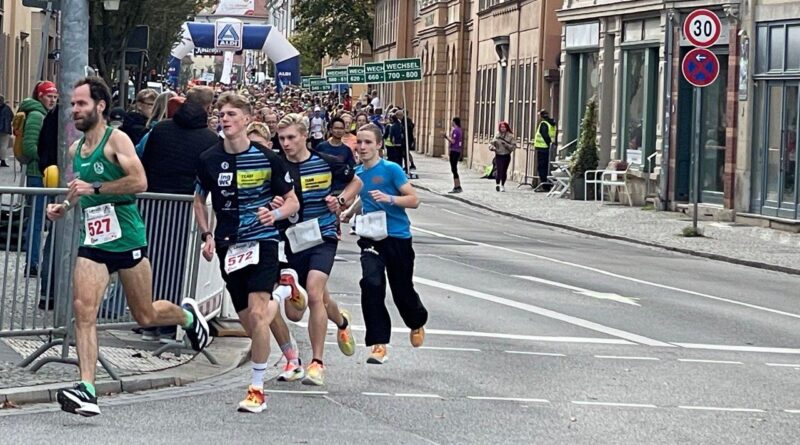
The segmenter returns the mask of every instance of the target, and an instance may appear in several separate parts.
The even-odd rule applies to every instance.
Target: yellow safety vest
[[[556,132],[556,127],[545,120],[542,120],[537,128],[535,135],[534,146],[537,149],[549,149],[548,145],[542,136],[540,131],[542,124],[546,125],[551,141],[555,140]]]

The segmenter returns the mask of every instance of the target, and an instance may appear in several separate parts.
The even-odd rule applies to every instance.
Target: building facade
[[[739,75],[736,79],[739,87],[738,93],[740,118],[737,135],[740,141],[736,165],[736,197],[737,219],[767,226],[800,231],[800,167],[797,161],[798,130],[800,126],[800,4],[793,1],[759,0],[751,3],[742,13],[742,29],[740,35]]]
[[[378,62],[391,59],[413,57],[412,43],[415,27],[414,22],[416,7],[416,2],[407,0],[378,0],[376,6],[372,55],[374,61]],[[400,85],[388,84],[380,85],[370,85],[369,90],[377,92],[383,104],[401,106],[405,103]],[[415,84],[407,84],[406,89],[406,95],[409,99],[414,97]]]
[[[470,64],[474,79],[470,83],[470,109],[471,123],[467,133],[471,141],[469,165],[475,169],[491,164],[493,157],[488,144],[496,133],[499,121],[508,121],[521,149],[513,154],[509,175],[518,179],[534,175],[535,166],[527,148],[532,147],[539,110],[546,109],[554,116],[558,116],[560,78],[558,70],[561,27],[554,13],[561,3],[554,0],[482,0],[473,2]]]
[[[606,1],[566,0],[558,16],[563,25],[561,44],[562,85],[559,136],[563,148],[578,138],[581,120],[587,103],[593,99],[598,105],[598,143],[602,169],[611,160],[622,160],[630,164],[633,201],[642,204],[648,199],[664,208],[675,210],[690,202],[696,193],[705,213],[729,220],[734,209],[737,139],[739,2],[710,1],[703,5],[718,14],[722,24],[720,38],[711,49],[719,60],[720,70],[718,79],[706,88],[695,88],[684,79],[681,70],[682,59],[693,46],[683,37],[682,26],[687,14],[698,7],[693,3],[670,3],[642,1]],[[699,178],[693,180],[692,153],[699,153]],[[574,146],[563,150],[561,156],[568,156]]]

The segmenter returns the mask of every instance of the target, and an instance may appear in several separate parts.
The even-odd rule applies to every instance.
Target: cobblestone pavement
[[[534,193],[528,185],[517,189],[518,184],[510,181],[506,184],[506,192],[496,192],[493,180],[481,179],[479,172],[468,170],[463,162],[459,168],[462,183],[463,193],[451,195],[447,193],[452,187],[452,179],[448,162],[444,159],[427,157],[419,154],[414,157],[419,178],[413,181],[415,186],[473,204],[558,227],[575,229],[589,233],[637,242],[700,255],[800,274],[800,235],[765,228],[727,223],[703,221],[699,223],[704,232],[705,237],[687,238],[680,235],[683,228],[691,225],[691,218],[683,213],[654,211],[639,207],[628,207],[624,205],[546,197],[544,193]]]

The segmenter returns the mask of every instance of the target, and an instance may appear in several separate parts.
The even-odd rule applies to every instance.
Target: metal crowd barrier
[[[79,242],[81,208],[74,209],[74,218],[51,222],[38,210],[43,202],[57,202],[56,197],[63,199],[67,189],[0,187],[0,247],[0,260],[5,262],[5,270],[0,283],[3,292],[0,296],[0,337],[44,335],[50,340],[18,365],[25,368],[51,348],[61,346],[60,357],[44,357],[30,367],[35,372],[45,364],[54,362],[77,364],[77,359],[69,357],[69,346],[74,344],[72,304],[72,269]],[[176,195],[144,193],[137,195],[137,203],[145,223],[148,243],[147,254],[153,269],[153,300],[165,299],[178,304],[185,297],[196,298],[206,319],[211,319],[221,312],[224,296],[224,285],[216,262],[209,263],[202,259],[191,195]],[[123,289],[116,273],[111,277],[98,313],[97,330],[133,328],[137,325],[128,309]],[[25,262],[36,245],[34,236],[25,236],[25,232],[34,221],[41,222],[41,253],[37,276],[31,273],[31,266]],[[185,342],[166,344],[153,354],[158,355],[167,350],[185,348]],[[98,355],[101,364],[115,380],[117,375],[103,356]],[[57,251],[62,251],[70,258],[58,262]],[[68,264],[67,270],[59,271],[59,264]],[[206,353],[209,360],[214,363],[214,358]],[[60,244],[64,245],[61,250],[55,248]]]

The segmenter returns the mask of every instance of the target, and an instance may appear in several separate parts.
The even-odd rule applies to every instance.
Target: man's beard
[[[91,113],[86,116],[80,121],[76,121],[75,125],[78,130],[83,132],[87,131],[95,126],[100,120],[99,115],[96,108],[91,111]]]

